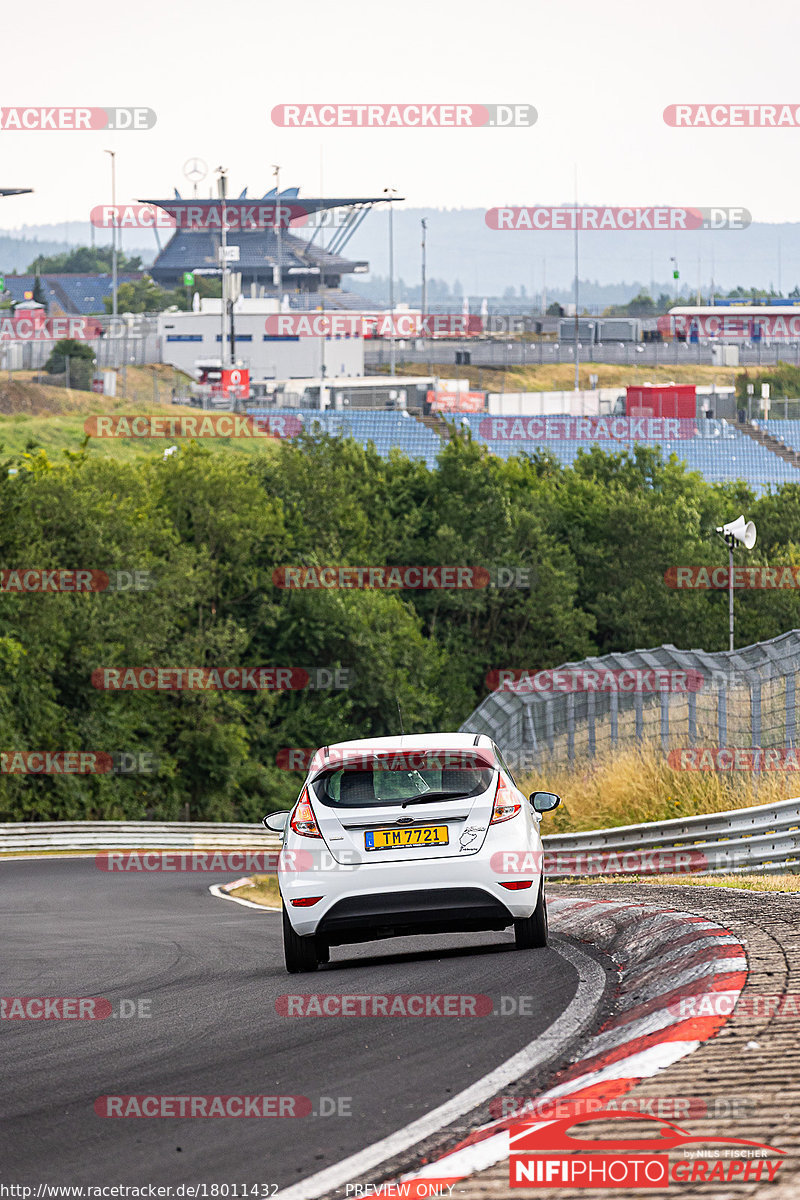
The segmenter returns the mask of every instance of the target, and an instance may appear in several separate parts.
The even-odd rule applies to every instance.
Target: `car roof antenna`
[[[399,702],[399,698],[396,697],[396,702],[400,726],[401,735],[404,736],[404,728],[401,708]]]

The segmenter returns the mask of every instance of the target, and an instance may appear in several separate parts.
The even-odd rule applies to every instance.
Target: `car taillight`
[[[498,774],[498,783],[490,825],[503,822],[511,819],[519,813],[522,806],[516,802],[514,793],[501,774]]]
[[[290,826],[293,831],[301,836],[321,838],[321,834],[317,825],[310,802],[307,789],[304,789],[290,818]]]
[[[499,881],[501,886],[509,890],[522,890],[530,888],[532,885],[533,881],[530,880],[526,881],[515,881],[505,882]]]
[[[293,899],[291,900],[291,904],[296,907],[308,907],[317,903],[323,897],[319,896],[314,897],[309,897]]]

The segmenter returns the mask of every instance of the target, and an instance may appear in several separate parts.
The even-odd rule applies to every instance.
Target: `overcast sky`
[[[289,4],[260,0],[201,0],[172,4],[156,0],[96,7],[84,19],[62,0],[40,0],[14,8],[14,39],[7,38],[3,66],[2,105],[147,106],[157,111],[157,124],[149,131],[2,132],[1,185],[34,187],[35,196],[0,200],[0,227],[86,219],[92,206],[110,200],[109,161],[103,149],[117,150],[117,200],[171,195],[173,186],[192,192],[181,171],[191,155],[228,168],[233,195],[247,183],[255,196],[272,186],[271,165],[280,163],[282,186],[301,186],[301,193],[325,195],[376,195],[393,186],[413,205],[455,207],[570,202],[573,195],[573,168],[578,163],[580,201],[611,204],[742,205],[759,221],[797,220],[800,204],[800,129],[672,129],[662,119],[665,105],[682,102],[800,103],[797,58],[800,6],[796,0],[728,0],[723,4],[649,5],[637,0],[513,0],[493,5],[484,0],[420,0],[362,5],[310,0]],[[276,103],[452,102],[529,104],[540,114],[533,128],[432,130],[284,129],[273,126],[270,113]]]

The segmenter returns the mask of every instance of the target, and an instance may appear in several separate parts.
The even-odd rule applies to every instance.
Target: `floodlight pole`
[[[279,312],[282,293],[282,246],[281,225],[280,221],[281,217],[280,192],[280,165],[273,165],[273,172],[276,182],[275,190],[276,222],[275,226],[277,249],[278,298],[279,302]]]
[[[427,303],[426,251],[426,241],[427,219],[421,218],[422,237],[421,246],[422,251],[421,274],[421,308],[423,319],[426,315]]]
[[[111,159],[112,203],[112,315],[115,319],[118,314],[117,247],[117,238],[116,234],[117,220],[115,194],[115,152],[107,149],[105,153],[109,154]],[[114,327],[116,332],[116,321]]]
[[[388,195],[389,201],[389,285],[390,321],[390,376],[395,376],[396,372],[395,358],[396,354],[394,320],[394,250],[393,227],[393,198],[396,193],[396,188],[385,188],[384,193]]]
[[[725,539],[728,546],[729,554],[729,569],[728,582],[729,604],[729,649],[732,653],[734,649],[734,604],[733,581],[734,560],[733,559],[733,548],[734,540],[733,535],[728,535]]]
[[[574,342],[574,391],[579,391],[580,356],[579,343],[579,252],[578,229],[579,217],[578,202],[577,165],[574,170],[575,206],[574,250],[575,270],[575,281],[574,285],[575,299]]]
[[[227,353],[227,324],[228,320],[227,301],[227,232],[226,228],[227,220],[226,200],[227,184],[225,169],[221,167],[218,170],[218,193],[222,202],[221,213],[221,332],[220,366],[225,369]]]

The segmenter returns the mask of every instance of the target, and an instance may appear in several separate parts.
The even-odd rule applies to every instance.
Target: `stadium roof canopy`
[[[296,235],[302,224],[279,232],[275,227],[230,229],[226,232],[227,246],[239,246],[239,256],[231,266],[245,286],[256,284],[267,293],[293,289],[303,293],[316,292],[321,287],[339,288],[342,275],[368,272],[369,263],[345,259],[341,252],[374,204],[398,200],[402,197],[300,197],[298,188],[286,189],[277,194],[275,189],[258,198],[248,198],[246,187],[239,196],[225,198],[227,206],[287,205],[291,210],[291,218],[294,222],[318,212],[350,207],[355,211],[345,225],[329,229],[326,248],[313,245],[321,227],[310,228],[311,235],[307,240]],[[180,286],[184,272],[219,273],[220,232],[213,228],[195,228],[185,214],[190,209],[205,211],[220,208],[220,198],[183,198],[176,190],[173,199],[146,199],[139,202],[161,208],[177,220],[177,228],[150,268],[150,275],[164,286]],[[280,285],[276,282],[278,266],[280,270]]]
[[[248,201],[252,204],[259,204],[265,201],[278,202],[304,210],[307,214],[344,207],[370,206],[390,201],[388,197],[312,198],[297,196],[298,189],[291,189],[287,192],[282,192],[279,198],[271,194],[258,198],[247,198],[246,190],[238,197],[228,197],[226,203],[231,206],[242,201]],[[178,195],[169,200],[151,199],[143,199],[138,202],[156,206],[176,217],[179,211],[198,206],[209,208],[221,204],[219,198],[183,198]],[[402,199],[396,196],[395,200]]]

